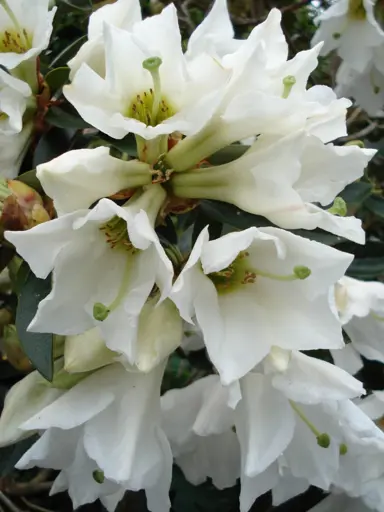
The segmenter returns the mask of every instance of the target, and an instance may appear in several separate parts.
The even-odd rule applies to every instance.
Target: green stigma
[[[160,57],[155,56],[144,60],[142,64],[143,68],[151,74],[153,85],[153,87],[136,95],[136,97],[131,103],[128,109],[127,116],[138,120],[149,126],[155,126],[174,115],[174,111],[162,94],[160,73],[159,72],[162,62]]]
[[[339,454],[342,456],[346,455],[348,451],[348,447],[345,443],[341,443],[339,446]]]
[[[330,445],[331,440],[329,435],[326,433],[321,433],[321,434],[317,436],[317,443],[320,447],[324,448],[328,448]]]
[[[145,60],[144,60],[142,64],[143,68],[151,72],[158,70],[162,63],[162,59],[159,57],[151,57]]]
[[[283,84],[284,88],[283,91],[282,96],[284,99],[288,98],[294,85],[296,84],[296,79],[293,75],[289,75],[283,78]]]
[[[98,469],[99,470],[94,470],[92,474],[93,478],[96,482],[100,484],[104,483],[105,478],[104,473],[103,471]]]
[[[340,39],[341,37],[341,33],[337,32],[336,32],[332,34],[332,37],[336,40]]]
[[[265,271],[251,266],[248,259],[250,255],[248,251],[241,251],[233,262],[227,267],[221,270],[208,274],[208,276],[215,286],[218,293],[224,293],[229,291],[233,291],[242,285],[256,284],[258,277],[271,279],[277,281],[287,282],[291,281],[307,279],[311,274],[311,270],[305,266],[295,266],[291,274],[277,274]]]

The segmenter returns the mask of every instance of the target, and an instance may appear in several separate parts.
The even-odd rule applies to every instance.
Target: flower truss
[[[0,188],[5,244],[17,252],[19,274],[26,266],[29,272],[20,293],[16,327],[20,338],[46,339],[52,335],[61,343],[53,358],[53,370],[33,371],[10,389],[0,420],[0,447],[37,434],[39,438],[16,464],[19,469],[42,467],[58,471],[51,493],[67,490],[75,507],[100,499],[109,512],[114,510],[126,491],[144,490],[150,512],[168,512],[173,461],[181,468],[187,480],[197,485],[209,478],[220,490],[241,482],[240,511],[247,512],[257,497],[272,489],[274,503],[282,502],[312,485],[370,503],[376,500],[384,473],[384,434],[375,423],[380,416],[368,412],[372,399],[354,376],[363,357],[384,362],[384,284],[360,282],[345,276],[354,256],[338,249],[335,240],[364,244],[365,235],[360,218],[349,215],[341,191],[361,177],[375,150],[331,142],[347,134],[345,118],[350,102],[325,86],[307,87],[320,53],[336,48],[347,63],[352,27],[364,38],[358,67],[371,58],[383,35],[374,21],[371,3],[338,2],[325,13],[316,40],[332,35],[332,44],[318,44],[288,60],[288,47],[280,25],[281,13],[276,9],[243,40],[235,39],[225,0],[216,0],[206,19],[194,30],[184,52],[175,5],[170,4],[157,15],[142,19],[139,0],[117,0],[98,9],[90,16],[87,40],[68,64],[69,82],[55,96],[52,77],[40,73],[38,55],[48,46],[54,12],[41,0],[31,10],[29,1],[0,0],[0,64],[8,70],[0,70],[0,141],[8,141],[0,158],[3,181]],[[35,166],[37,172],[16,177],[37,123],[44,130],[46,110],[64,104],[82,125],[81,142]],[[204,348],[209,369],[179,390],[164,386],[172,355]],[[252,221],[235,229],[224,221],[223,233],[207,222],[184,222],[188,216],[216,204]],[[34,294],[36,308],[26,322],[22,309],[30,282],[48,289]],[[318,357],[320,349],[329,355],[327,362]],[[237,143],[244,138],[253,141],[248,147]]]

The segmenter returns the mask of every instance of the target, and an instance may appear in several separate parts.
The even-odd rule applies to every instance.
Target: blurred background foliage
[[[75,54],[86,39],[88,18],[93,11],[112,0],[97,1],[87,0],[58,0],[51,46],[41,56],[41,71],[54,101],[44,108],[37,119],[33,144],[23,163],[20,180],[40,190],[33,168],[71,149],[108,143],[116,156],[125,151],[134,157],[135,145],[130,136],[117,142],[89,127],[63,99],[61,89],[68,79],[67,63]],[[361,108],[350,107],[348,114],[348,137],[334,142],[339,145],[360,139],[368,147],[376,148],[378,152],[361,179],[346,188],[342,195],[347,203],[349,212],[361,218],[367,234],[367,245],[361,246],[318,230],[311,233],[310,237],[354,254],[356,258],[348,272],[350,276],[364,280],[384,280],[384,118],[369,118]],[[34,511],[43,512],[72,510],[70,501],[64,493],[48,498],[48,492],[55,475],[51,470],[32,470],[20,473],[12,469],[15,463],[34,440],[30,439],[11,447],[0,450],[0,512],[5,509],[9,512]],[[309,48],[309,42],[315,30],[314,17],[330,4],[321,0],[228,0],[236,37],[245,38],[254,26],[263,21],[271,8],[278,7],[283,13],[283,29],[289,46],[290,56]],[[216,237],[230,229],[267,225],[266,219],[241,212],[231,205],[210,201],[202,201],[196,208],[187,214],[169,218],[158,234],[172,243],[178,242],[181,249],[187,251],[203,227],[209,223],[211,236]],[[6,281],[0,280],[0,332],[1,336],[0,385],[0,405],[9,387],[34,368],[31,361],[45,364],[36,348],[39,345],[23,337],[21,344],[13,324],[28,321],[16,319],[17,298]],[[171,494],[173,512],[238,512],[238,486],[220,492],[209,482],[196,487],[188,483],[179,469],[175,468]],[[213,371],[204,351],[187,353],[179,349],[170,359],[163,382],[163,390],[184,386]],[[252,508],[253,512],[306,512],[325,495],[322,491],[312,488],[305,493],[277,507],[272,507],[270,492],[259,498]],[[175,0],[185,45],[193,29],[201,22],[211,6],[211,0]],[[10,264],[10,275],[13,289],[18,291],[20,299],[31,278],[28,268],[17,259],[12,249],[2,245],[0,253],[0,271]],[[320,59],[319,65],[310,78],[309,85],[324,84],[332,87],[339,62],[335,55]],[[369,390],[384,389],[383,364],[367,361],[359,376]],[[118,512],[147,512],[143,493],[129,493],[118,507]],[[36,295],[27,297],[26,315],[32,317],[45,286],[43,282],[33,284]],[[159,13],[168,1],[142,0],[143,16]],[[214,156],[215,164],[234,158],[245,149],[237,144],[228,152]],[[60,355],[62,340],[54,336],[50,358]],[[99,502],[81,508],[96,511],[103,510]],[[179,234],[185,231],[180,240]]]

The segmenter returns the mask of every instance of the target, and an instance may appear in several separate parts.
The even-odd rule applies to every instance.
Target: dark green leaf
[[[53,127],[41,137],[34,153],[33,160],[33,167],[36,167],[40,164],[45,163],[59,156],[68,150],[73,136],[76,130],[66,129],[62,129],[57,127]]]
[[[215,239],[221,236],[223,225],[222,223],[216,220],[213,220],[208,216],[199,208],[198,214],[194,224],[192,236],[192,244],[195,243],[201,231],[207,226],[209,226],[209,234],[211,240]]]
[[[4,477],[11,473],[17,463],[28,449],[38,440],[38,436],[35,435],[21,441],[13,445],[2,448],[0,448],[0,477]]]
[[[17,180],[22,182],[29,186],[40,193],[44,191],[39,180],[36,175],[36,170],[34,169],[35,170],[28,171],[20,175],[16,178]]]
[[[36,313],[39,303],[50,293],[51,287],[51,278],[50,276],[44,280],[36,278],[31,271],[28,275],[20,292],[16,317],[16,326],[21,345],[25,353],[35,367],[47,380],[51,381],[53,376],[53,338],[52,334],[40,333],[33,333],[26,331],[29,325]]]
[[[249,148],[249,146],[241,144],[233,144],[220,150],[214,154],[209,157],[209,163],[213,165],[219,165],[228,163],[242,156]]]
[[[172,501],[172,510],[175,512],[231,512],[238,510],[239,486],[236,486],[222,490],[216,489],[210,481],[204,483],[197,486],[193,485],[186,480],[182,472],[178,467],[174,466],[173,476],[171,490],[174,497]]]
[[[353,215],[361,206],[364,202],[370,195],[372,191],[372,186],[370,183],[359,181],[360,182],[355,182],[347,186],[344,190],[340,195],[345,201],[348,207],[348,214]]]
[[[75,55],[83,44],[87,41],[87,36],[83,35],[72,43],[59,53],[51,63],[49,68],[55,68],[61,66],[65,66],[70,59],[75,56]]]
[[[366,208],[377,217],[384,220],[384,198],[376,195],[371,195],[364,203],[365,208]]]
[[[135,138],[133,134],[130,134],[120,140],[114,139],[104,134],[100,134],[100,137],[114,147],[123,153],[127,153],[130,156],[136,158],[137,156],[137,146]]]
[[[81,129],[90,128],[91,126],[87,123],[79,116],[75,110],[73,112],[69,112],[59,107],[53,106],[48,111],[45,117],[46,122],[53,126],[61,128],[76,129],[76,130]]]
[[[10,262],[15,254],[15,250],[13,246],[5,245],[0,245],[0,272],[2,272]]]
[[[48,73],[45,77],[45,81],[46,81],[50,89],[52,96],[68,82],[70,70],[69,67],[59,67],[48,72]]]
[[[246,229],[253,226],[260,227],[273,226],[273,224],[264,217],[258,215],[254,215],[243,211],[236,207],[227,203],[223,203],[216,201],[203,200],[200,206],[206,217],[224,224],[229,224],[234,227],[240,229]],[[339,237],[318,229],[309,231],[307,230],[289,230],[294,234],[332,246],[339,243],[344,240],[340,237]]]
[[[384,276],[384,257],[377,258],[367,258],[355,259],[352,263],[347,272],[348,275],[355,278],[365,280],[374,280],[381,276]]]

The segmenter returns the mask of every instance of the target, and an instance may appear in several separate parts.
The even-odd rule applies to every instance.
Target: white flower
[[[195,485],[199,485],[208,478],[212,479],[214,485],[220,489],[233,486],[240,475],[240,450],[236,434],[233,429],[234,423],[234,411],[228,407],[229,389],[222,386],[218,376],[211,375],[201,379],[182,389],[176,389],[166,392],[161,399],[162,415],[163,419],[162,424],[165,433],[170,443],[175,461],[183,471],[188,481]]]
[[[105,77],[105,51],[103,35],[103,30],[104,22],[125,30],[130,30],[136,22],[141,21],[141,8],[139,0],[118,0],[112,4],[105,5],[95,11],[89,18],[88,33],[88,41],[84,43],[76,55],[67,63],[71,70],[70,78],[72,79],[83,63],[85,63],[102,77]]]
[[[38,372],[34,371],[15,384],[10,390],[6,396],[2,413],[0,419],[0,447],[7,446],[33,434],[35,432],[28,432],[20,429],[19,426],[62,395],[63,391],[58,389],[50,388]]]
[[[21,132],[23,127],[23,118],[27,105],[27,100],[31,97],[32,92],[28,84],[8,74],[4,69],[0,69],[0,133],[7,135]]]
[[[108,348],[124,354],[131,365],[137,365],[147,371],[165,357],[181,342],[182,324],[174,305],[168,300],[156,307],[156,303],[166,297],[171,288],[173,268],[163,249],[153,228],[157,214],[165,198],[165,191],[158,185],[153,185],[144,193],[139,192],[122,208],[108,199],[101,199],[92,210],[79,210],[45,223],[23,232],[6,232],[7,239],[13,243],[38,277],[47,277],[53,269],[53,287],[51,293],[40,303],[36,315],[28,328],[34,332],[53,332],[64,335],[79,334],[98,325]],[[158,329],[159,322],[163,322],[164,331]],[[137,342],[142,337],[143,343]]]
[[[330,204],[338,193],[347,185],[362,175],[365,167],[374,154],[375,150],[362,149],[356,146],[340,147],[331,144],[325,145],[316,137],[299,132],[282,138],[270,137],[260,137],[242,157],[224,165],[202,168],[175,174],[171,182],[175,195],[181,197],[214,199],[229,202],[250,213],[262,215],[280,227],[287,229],[303,228],[311,230],[319,227],[330,232],[353,240],[364,244],[365,236],[361,226],[361,221],[352,217],[338,217],[310,203],[315,202],[325,206]]]
[[[215,114],[200,132],[186,138],[177,144],[168,154],[166,160],[171,168],[178,171],[189,169],[230,143],[260,134],[286,135],[302,129],[326,142],[346,134],[345,117],[347,107],[351,104],[349,100],[343,99],[338,100],[332,90],[324,86],[317,86],[307,89],[307,82],[310,74],[316,67],[320,45],[311,50],[298,53],[293,59],[287,61],[287,46],[280,25],[281,14],[273,9],[265,22],[255,28],[247,40],[236,51],[221,58],[221,66],[231,71],[231,77],[223,91],[222,97],[215,110]]]
[[[182,50],[176,8],[170,4],[161,13],[134,24],[131,31],[125,31],[107,23],[103,25],[103,35],[105,47],[106,69],[105,78],[96,73],[90,66],[84,62],[75,74],[71,85],[64,87],[64,94],[87,122],[111,136],[120,139],[130,132],[149,140],[178,131],[185,133],[195,130],[195,124],[201,124],[203,119],[208,118],[214,107],[214,100],[217,90],[208,90],[209,94],[202,94],[209,77],[200,83],[189,76]],[[156,157],[167,150],[167,139],[158,141],[160,147],[156,148]],[[150,161],[151,157],[147,153],[151,151],[147,146],[142,149],[142,159]],[[199,76],[203,75],[204,70],[200,70]],[[215,67],[220,71],[220,67],[216,63]]]
[[[65,338],[64,351],[64,370],[69,373],[89,372],[117,361],[119,354],[107,348],[98,328],[96,327],[81,334],[68,336]]]
[[[18,175],[22,162],[29,146],[33,130],[33,125],[31,122],[24,125],[21,132],[9,135],[3,134],[0,133],[0,146],[2,149],[0,155],[0,177],[7,178],[13,179]]]
[[[119,363],[98,370],[61,395],[53,402],[30,415],[27,420],[24,414],[18,428],[25,432],[40,430],[42,436],[23,456],[16,466],[21,469],[37,466],[61,470],[52,489],[53,493],[68,489],[75,507],[105,497],[109,509],[113,510],[126,489],[133,490],[146,489],[149,510],[156,512],[167,512],[169,508],[168,492],[171,479],[172,457],[168,442],[161,428],[160,387],[163,371],[163,364],[148,374],[127,372]]]
[[[337,84],[336,91],[339,96],[346,96],[354,98],[357,104],[365,110],[370,116],[375,116],[382,107],[384,103],[384,74],[373,64],[369,65],[362,73],[358,73],[351,68],[344,62],[339,67],[336,77]]]
[[[10,69],[14,69],[25,61],[35,58],[48,46],[52,30],[52,23],[54,15],[56,11],[56,6],[49,12],[49,0],[35,0],[32,2],[29,0],[0,0],[0,65]]]
[[[328,363],[294,352],[287,354],[273,352],[264,362],[264,374],[261,367],[248,374],[240,381],[241,397],[235,412],[236,428],[242,451],[241,511],[247,511],[257,496],[276,486],[279,480],[279,474],[287,468],[292,476],[306,480],[311,484],[327,490],[337,477],[340,466],[344,458],[348,457],[350,471],[355,454],[361,451],[361,445],[384,449],[384,434],[348,399],[363,393],[361,384],[347,373]]]
[[[339,280],[335,287],[335,297],[336,305],[344,329],[352,343],[340,351],[331,351],[336,363],[352,373],[356,373],[362,366],[359,353],[368,359],[384,362],[384,284],[377,282],[364,282],[345,276]]]
[[[352,256],[316,242],[305,239],[276,228],[250,228],[241,232],[231,233],[211,242],[206,227],[198,238],[188,261],[173,287],[171,297],[178,307],[181,315],[189,323],[195,315],[202,331],[209,356],[219,372],[223,383],[229,383],[243,376],[267,355],[273,345],[291,349],[340,348],[343,344],[340,323],[329,304],[329,290],[350,264]]]
[[[346,64],[357,71],[361,73],[372,59],[374,54],[374,48],[384,43],[384,34],[374,17],[374,2],[370,0],[338,0],[333,4],[324,12],[318,16],[317,22],[320,22],[320,26],[312,40],[312,45],[316,45],[320,41],[325,41],[321,54],[326,55],[333,50],[337,49],[337,53]]]
[[[189,322],[184,322],[184,332],[183,339],[181,343],[181,347],[185,353],[189,353],[188,352],[201,350],[205,348],[204,339],[202,335],[201,329],[195,324],[187,323]]]
[[[110,156],[108,147],[100,147],[95,149],[81,149],[66,152],[53,160],[37,166],[37,175],[47,195],[53,199],[55,208],[59,215],[70,213],[82,208],[88,208],[98,199],[112,195],[122,190],[151,184],[151,169],[149,165],[135,160],[126,161]]]

